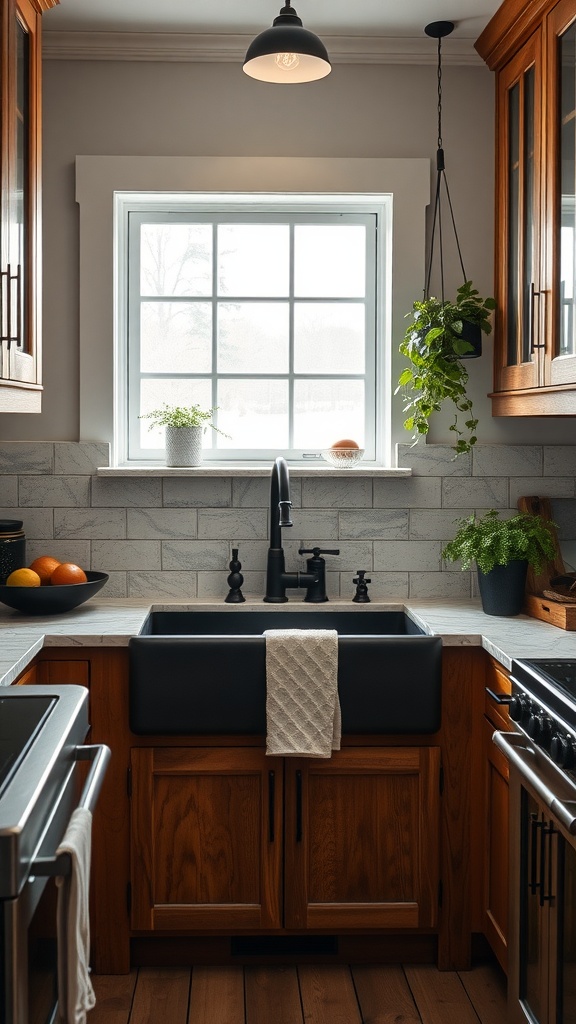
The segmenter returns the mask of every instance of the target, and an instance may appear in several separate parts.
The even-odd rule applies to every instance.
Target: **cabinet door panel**
[[[549,113],[547,133],[547,163],[550,168],[559,167],[560,173],[547,175],[548,196],[546,204],[551,213],[547,220],[547,268],[548,286],[551,298],[548,331],[550,339],[547,355],[546,383],[563,385],[576,382],[576,261],[576,74],[574,56],[576,41],[576,11],[572,0],[561,0],[546,20],[547,53],[546,102]]]
[[[328,761],[297,761],[287,766],[286,799],[286,876],[285,915],[287,927],[431,927],[435,924],[438,890],[439,748],[392,748],[348,748],[337,753]]]
[[[539,346],[543,344],[543,311],[540,269],[541,261],[540,241],[541,93],[541,33],[537,31],[498,76],[498,138],[499,161],[497,189],[497,251],[498,269],[496,282],[498,311],[496,320],[495,351],[499,370],[496,380],[496,390],[501,390],[536,387],[539,382]]]
[[[281,838],[281,793],[272,791],[281,781],[281,760],[267,758],[258,750],[188,748],[144,749],[132,750],[132,873],[133,895],[132,926],[136,929],[170,930],[187,929],[222,929],[276,927],[280,924]]]
[[[494,727],[486,718],[484,724],[485,775],[485,795],[486,805],[485,826],[484,915],[484,932],[503,969],[507,970],[508,900],[508,857],[509,841],[508,837],[509,811],[508,779],[509,775],[508,762],[492,742]]]
[[[16,4],[7,2],[10,20],[9,43],[12,49],[8,62],[6,125],[7,166],[3,215],[6,244],[6,261],[3,265],[4,355],[3,375],[13,382],[37,384],[37,359],[39,342],[37,281],[38,275],[39,160],[40,34],[40,16],[30,0],[17,0]]]

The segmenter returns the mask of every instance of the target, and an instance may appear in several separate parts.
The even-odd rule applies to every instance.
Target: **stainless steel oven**
[[[509,1024],[576,1024],[576,661],[543,659],[532,661],[514,661],[512,668],[512,696],[505,699],[518,731],[494,733],[493,740],[510,762],[510,847]]]
[[[88,729],[88,691],[81,686],[8,688],[0,698],[0,1024],[53,1024],[57,1008],[57,970],[56,893],[53,879],[70,871],[68,855],[57,856],[57,850],[66,830],[72,812],[77,805],[93,809],[111,752],[105,746],[83,745]],[[93,761],[82,788],[79,765],[84,761]]]

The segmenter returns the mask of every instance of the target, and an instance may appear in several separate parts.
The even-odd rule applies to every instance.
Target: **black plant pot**
[[[524,603],[525,587],[528,564],[527,560],[514,560],[505,565],[497,565],[489,573],[484,573],[478,568],[478,581],[483,610],[487,615],[512,616],[520,614]]]
[[[464,320],[461,336],[468,344],[472,346],[472,350],[458,357],[462,359],[479,358],[482,354],[482,331],[480,325]]]

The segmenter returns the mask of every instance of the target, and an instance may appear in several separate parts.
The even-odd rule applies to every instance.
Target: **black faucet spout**
[[[292,505],[290,498],[290,487],[288,467],[284,458],[277,457],[271,471],[270,494],[270,548],[278,549],[282,547],[281,538],[281,527],[292,527],[290,512]]]
[[[288,599],[285,593],[287,588],[307,587],[317,581],[317,576],[307,573],[287,573],[285,569],[285,561],[281,538],[281,528],[293,526],[290,512],[291,508],[289,475],[287,463],[283,457],[278,456],[272,468],[270,485],[269,532],[269,545],[267,559],[266,584],[266,594],[263,600],[269,603],[285,603]]]

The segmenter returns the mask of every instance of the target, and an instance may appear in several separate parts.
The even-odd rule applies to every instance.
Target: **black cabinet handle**
[[[497,704],[502,705],[509,705],[513,699],[513,695],[503,694],[498,694],[494,691],[486,686],[485,691]]]
[[[538,819],[536,815],[531,815],[531,833],[530,856],[530,878],[529,887],[531,895],[535,895],[537,891],[543,884],[542,877],[542,863],[540,866],[540,880],[537,882],[537,869],[538,831],[543,827],[543,823]]]
[[[529,319],[528,327],[530,348],[530,354],[534,354],[535,350],[538,349],[545,348],[545,342],[535,342],[534,315],[534,307],[536,297],[539,300],[542,293],[535,290],[533,281],[530,285],[530,293],[528,313]],[[537,309],[540,315],[540,305]]]
[[[302,842],[302,771],[296,771],[295,779],[296,783],[296,842]]]
[[[269,827],[269,842],[272,843],[275,839],[275,771],[269,771],[268,776],[268,805]]]
[[[16,335],[13,339],[18,347],[22,345],[22,270],[21,265],[17,265],[16,284],[16,302],[17,306],[16,315]]]
[[[10,264],[7,264],[5,275],[6,277],[6,313],[5,317],[6,321],[6,334],[2,336],[2,340],[7,342],[8,349],[10,349],[12,338],[12,277]]]
[[[552,894],[552,851],[551,849],[552,837],[556,830],[551,822],[547,826],[542,822],[541,838],[540,867],[540,906],[543,907],[546,901],[550,901],[554,898]],[[547,892],[545,888],[546,870],[546,853],[548,853],[547,864],[548,868],[547,875]],[[545,849],[548,844],[548,850]]]

